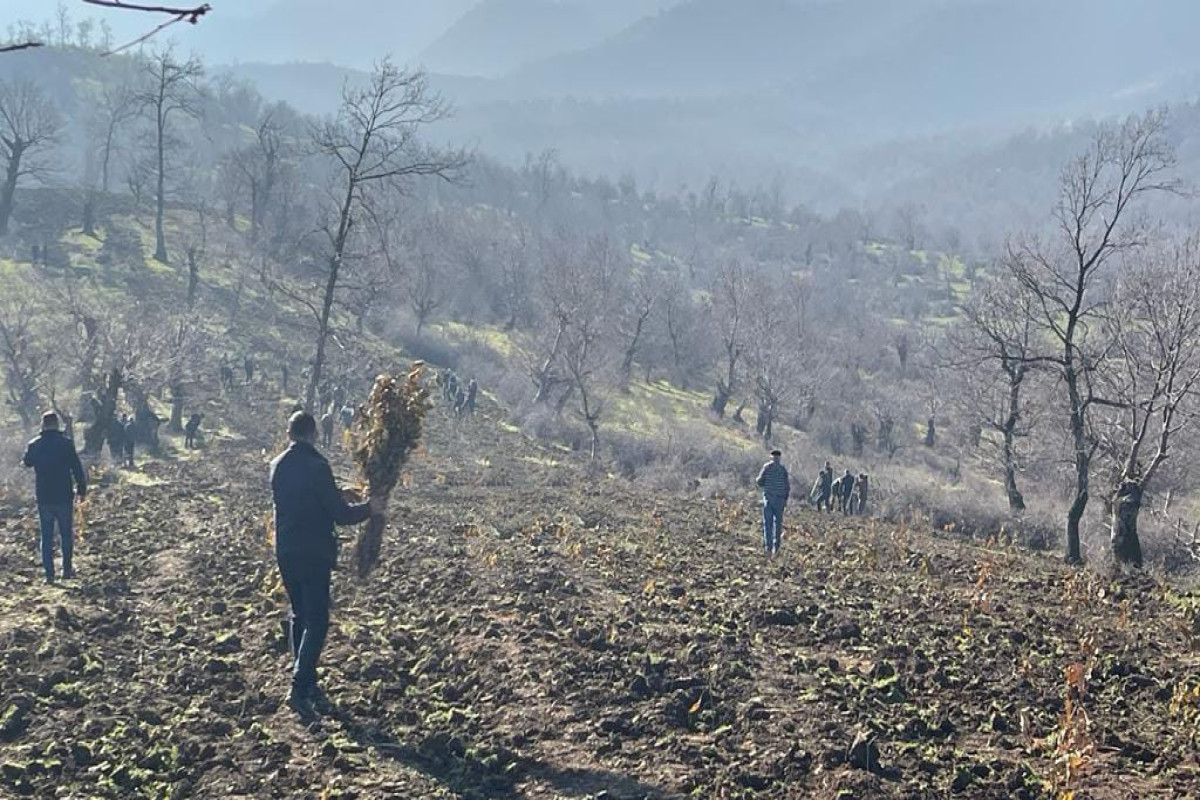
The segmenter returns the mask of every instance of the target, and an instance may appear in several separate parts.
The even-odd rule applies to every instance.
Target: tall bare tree
[[[750,311],[749,306],[749,285],[747,271],[742,263],[736,259],[730,259],[721,266],[714,283],[711,295],[711,310],[717,327],[722,353],[721,372],[717,379],[716,389],[711,404],[712,410],[719,416],[724,416],[728,405],[738,388],[739,370],[746,346],[745,338]]]
[[[449,109],[444,100],[429,89],[424,72],[404,70],[385,60],[376,67],[368,84],[361,88],[346,86],[337,118],[316,127],[313,136],[314,150],[330,162],[334,173],[329,212],[323,231],[327,240],[324,283],[319,304],[317,339],[304,404],[311,410],[320,384],[336,298],[351,243],[351,236],[374,192],[401,187],[420,177],[454,178],[468,161],[466,153],[437,151],[424,144],[418,136],[424,128],[447,117]]]
[[[0,81],[0,156],[4,162],[4,179],[0,189],[0,235],[7,235],[15,202],[15,192],[22,179],[30,178],[41,179],[49,173],[49,166],[43,158],[58,141],[63,127],[61,118],[53,104],[38,85],[23,79]]]
[[[269,109],[263,115],[256,127],[254,141],[233,153],[232,166],[249,196],[250,212],[250,242],[254,244],[258,242],[267,217],[267,213],[279,187],[282,172],[291,153],[292,147],[278,118],[278,109]]]
[[[166,264],[169,258],[165,235],[164,222],[169,167],[168,158],[175,144],[172,123],[175,118],[181,116],[196,118],[201,113],[196,102],[199,93],[198,80],[203,76],[203,65],[196,59],[179,60],[171,45],[151,55],[144,68],[147,80],[146,86],[138,92],[138,100],[151,122],[154,151],[155,219],[155,259]]]
[[[1063,170],[1054,214],[1055,232],[1047,238],[1030,237],[1011,243],[1006,261],[1009,270],[1034,298],[1039,336],[1052,341],[1055,351],[1037,359],[1052,366],[1067,392],[1068,423],[1074,460],[1075,495],[1066,520],[1067,562],[1082,563],[1080,524],[1089,500],[1092,462],[1098,445],[1090,426],[1093,408],[1109,402],[1097,394],[1095,377],[1109,351],[1096,333],[1101,329],[1106,305],[1104,284],[1118,256],[1130,256],[1146,244],[1149,226],[1137,208],[1149,195],[1175,190],[1179,184],[1171,175],[1175,155],[1164,135],[1164,115],[1151,113],[1116,126],[1102,126],[1087,149]]]
[[[1108,401],[1095,413],[1101,452],[1113,467],[1111,543],[1113,557],[1119,562],[1141,567],[1143,559],[1138,524],[1144,493],[1168,459],[1179,433],[1194,420],[1200,383],[1200,240],[1194,238],[1150,252],[1144,261],[1122,275],[1112,293],[1105,320],[1108,335],[1114,343],[1113,357],[1097,382]]]
[[[114,85],[104,84],[94,108],[90,128],[87,156],[91,173],[88,177],[88,184],[83,215],[83,232],[94,238],[98,196],[107,195],[111,189],[111,168],[120,130],[136,116],[138,111],[138,97],[130,85],[122,83]]]
[[[958,410],[970,425],[989,432],[979,443],[997,449],[1009,510],[1015,514],[1025,512],[1026,502],[1016,480],[1020,467],[1016,443],[1030,431],[1028,388],[1038,366],[1040,347],[1035,298],[1024,286],[1001,273],[978,288],[962,306],[962,324],[950,334],[945,364],[959,376]]]

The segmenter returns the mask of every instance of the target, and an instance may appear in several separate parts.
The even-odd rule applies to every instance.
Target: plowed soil
[[[588,467],[580,456],[528,441],[504,425],[498,409],[459,423],[435,409],[426,441],[393,505],[381,567],[364,583],[344,569],[335,575],[335,610],[321,677],[335,710],[308,726],[280,704],[288,685],[284,599],[270,551],[266,463],[281,443],[282,408],[272,400],[251,397],[235,414],[218,400],[208,417],[229,426],[193,455],[174,450],[129,472],[97,466],[73,579],[49,588],[41,578],[32,505],[9,505],[0,523],[0,796],[146,798],[1058,798],[1176,798],[1200,796],[1196,743],[1200,704],[1196,601],[1142,578],[1105,578],[1005,546],[799,510],[789,514],[781,558],[768,563],[760,552],[755,502],[660,495]],[[353,480],[344,455],[334,454],[336,472]]]

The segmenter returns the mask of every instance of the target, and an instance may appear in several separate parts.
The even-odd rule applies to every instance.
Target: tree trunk
[[[1083,563],[1081,548],[1080,524],[1089,499],[1089,486],[1091,454],[1087,445],[1082,401],[1078,388],[1078,378],[1068,353],[1068,364],[1065,374],[1071,408],[1070,421],[1073,445],[1075,452],[1076,496],[1068,513],[1066,534],[1067,542],[1066,560],[1068,564],[1078,565]]]
[[[0,236],[8,234],[11,215],[14,207],[15,191],[20,172],[21,152],[15,147],[8,161],[5,179],[3,186],[0,190]]]
[[[199,280],[199,262],[198,255],[193,248],[188,253],[188,276],[187,299],[187,307],[189,311],[194,309]]]
[[[1005,486],[1010,512],[1017,514],[1023,513],[1026,509],[1025,502],[1016,482],[1016,471],[1013,442],[1013,431],[1010,427],[1004,430],[1004,442],[1003,455]]]
[[[83,209],[82,230],[83,234],[92,238],[98,238],[95,228],[95,217],[96,193],[94,189],[88,192]]]
[[[122,377],[119,370],[113,369],[92,400],[93,405],[92,422],[84,431],[84,453],[96,455],[101,452],[115,414],[118,394],[121,387]]]
[[[639,315],[634,332],[624,354],[621,366],[621,377],[623,386],[628,384],[632,371],[633,364],[636,357],[637,349],[641,339],[646,319],[648,315]]]
[[[1138,532],[1138,520],[1143,498],[1144,488],[1136,481],[1124,480],[1114,494],[1112,516],[1111,540],[1112,554],[1118,563],[1130,565],[1140,568],[1144,565]]]
[[[171,388],[172,403],[171,404],[171,413],[168,425],[168,430],[174,433],[179,433],[183,431],[183,425],[182,420],[184,404],[184,390],[182,384],[177,381],[172,383]]]
[[[165,156],[164,127],[161,120],[158,127],[157,152],[156,207],[155,222],[156,248],[154,255],[154,259],[164,264],[168,262],[168,254],[165,242],[164,222],[165,206]]]
[[[729,402],[731,398],[731,393],[726,385],[722,382],[718,381],[717,388],[710,405],[711,410],[719,417],[724,417]]]

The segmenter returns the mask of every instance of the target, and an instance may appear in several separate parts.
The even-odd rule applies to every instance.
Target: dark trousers
[[[330,613],[331,566],[320,562],[284,556],[279,559],[281,577],[290,602],[290,641],[293,660],[293,692],[304,696],[315,691],[317,680],[316,669],[328,632]]]
[[[73,544],[73,503],[48,505],[38,504],[40,528],[40,551],[47,581],[53,581],[55,573],[54,566],[54,536],[56,524],[62,544],[63,564],[64,576],[72,574]]]

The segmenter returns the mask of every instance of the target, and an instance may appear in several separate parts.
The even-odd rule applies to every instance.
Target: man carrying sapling
[[[335,525],[356,525],[386,510],[386,499],[374,497],[367,502],[351,504],[337,486],[329,462],[316,450],[317,422],[311,413],[300,411],[291,416],[288,425],[289,447],[271,462],[270,479],[274,503],[276,554],[282,580],[290,602],[290,642],[293,661],[293,679],[287,702],[289,707],[306,717],[314,714],[314,704],[324,701],[317,687],[317,665],[329,627],[331,572],[336,567],[338,545],[334,530]]]

